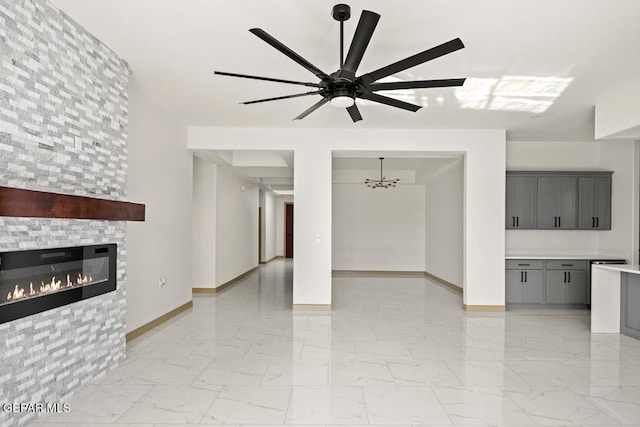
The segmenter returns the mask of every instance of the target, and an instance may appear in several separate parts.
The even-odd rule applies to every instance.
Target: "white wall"
[[[263,213],[264,217],[264,230],[265,234],[263,242],[264,242],[263,249],[264,247],[263,261],[267,262],[277,256],[277,216],[276,197],[271,193],[269,192],[265,194],[265,204]]]
[[[192,238],[192,271],[193,277],[192,288],[215,288],[216,224],[216,197],[217,165],[208,163],[194,156],[193,173],[193,215]]]
[[[384,189],[371,189],[362,184],[362,179],[359,184],[346,184],[334,183],[332,195],[332,270],[384,271],[424,271],[425,190],[423,185],[400,185],[396,188]],[[397,176],[389,173],[388,177]]]
[[[621,257],[629,260],[638,251],[633,249],[637,246],[634,224],[634,212],[637,207],[637,181],[634,177],[634,167],[636,155],[633,141],[575,142],[518,142],[507,142],[507,170],[538,170],[542,169],[567,170],[609,170],[614,171],[612,178],[612,231],[571,230],[507,230],[505,244],[507,253],[529,252],[540,253],[561,253],[580,252]]]
[[[233,150],[244,149],[271,150],[295,150],[294,172],[296,217],[294,235],[294,304],[326,304],[331,302],[331,151],[424,151],[465,153],[464,199],[465,203],[464,226],[464,303],[468,305],[504,305],[505,207],[505,132],[500,130],[366,129],[314,129],[292,128],[281,129],[235,128],[193,128],[189,129],[189,149],[203,149]]]
[[[217,171],[216,204],[216,247],[215,251],[216,267],[216,275],[215,288],[258,266],[258,217],[259,191],[257,186],[233,173],[231,166],[218,166]]]
[[[424,236],[425,244],[425,271],[458,286],[463,288],[464,252],[464,238],[463,234],[464,218],[464,158],[439,160],[440,165],[436,169],[432,164],[421,170],[416,178],[417,182],[424,183],[425,193],[425,232]]]
[[[295,197],[288,195],[286,196],[280,196],[276,198],[276,232],[275,236],[276,240],[276,255],[283,257],[285,256],[285,250],[284,246],[285,242],[285,203],[293,203]]]
[[[127,253],[127,303],[126,328],[129,332],[190,301],[191,297],[191,260],[192,154],[186,149],[187,139],[187,127],[144,94],[134,74],[129,82],[128,165],[127,198],[146,204],[146,222],[128,222]],[[166,286],[159,288],[160,277],[166,277]]]
[[[618,137],[622,135],[634,136],[640,135],[640,103],[637,102],[640,97],[640,78],[636,78],[636,80],[626,85],[620,87],[615,91],[608,93],[596,102],[595,113],[595,138],[598,139]]]
[[[637,144],[631,141],[605,141],[598,144],[600,149],[600,164],[603,168],[615,171],[612,177],[612,229],[608,231],[602,231],[598,233],[599,240],[599,250],[624,259],[631,263],[637,263],[638,257],[638,233],[637,216],[639,200],[638,178],[636,174],[637,150]]]

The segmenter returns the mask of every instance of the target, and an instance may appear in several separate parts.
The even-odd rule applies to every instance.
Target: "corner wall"
[[[193,207],[192,230],[192,273],[193,277],[192,288],[215,288],[216,230],[216,197],[217,175],[217,165],[208,163],[194,156],[193,171]]]
[[[127,85],[129,74],[127,64],[104,45],[44,0],[3,1],[0,7],[1,32],[0,45],[0,185],[28,189],[122,200],[127,200]],[[117,291],[109,293],[0,325],[0,403],[56,402],[118,365],[125,356],[125,291],[127,252],[126,223],[117,221],[17,218],[2,217],[0,221],[0,251],[36,249],[108,243],[118,243]],[[37,414],[0,412],[0,423],[3,427],[25,425]],[[82,147],[76,146],[75,137],[80,139]]]
[[[429,166],[418,174],[417,181],[424,184],[425,192],[425,233],[423,234],[425,242],[425,271],[462,288],[463,284],[464,256],[464,238],[463,233],[464,217],[464,158],[450,160],[440,160],[444,165],[436,168]]]
[[[215,287],[222,285],[250,270],[258,265],[258,221],[259,191],[257,186],[233,173],[230,166],[217,166],[216,201],[216,245],[215,256],[216,274]]]
[[[263,262],[268,262],[277,256],[277,208],[276,204],[277,198],[272,193],[268,192],[265,195],[265,205],[263,213],[264,225],[263,230],[265,234],[263,242],[264,244]]]
[[[146,221],[140,223],[132,222],[128,224],[128,254],[127,333],[191,301],[191,287],[192,155],[186,148],[186,126],[147,96],[133,74],[129,86],[129,173],[127,183],[130,199],[146,204]],[[167,285],[159,286],[162,277]]]

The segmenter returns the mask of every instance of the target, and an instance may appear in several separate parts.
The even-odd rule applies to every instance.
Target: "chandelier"
[[[380,179],[366,179],[364,183],[370,188],[383,188],[396,187],[400,179],[399,178],[393,179],[387,179],[383,175],[383,168],[382,164],[385,157],[379,157],[380,163]]]

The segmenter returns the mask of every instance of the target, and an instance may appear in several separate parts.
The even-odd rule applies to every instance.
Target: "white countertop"
[[[604,264],[596,264],[591,267],[600,269],[617,271],[634,274],[640,274],[640,265],[636,264],[634,265],[624,264],[626,265]]]
[[[547,253],[507,253],[504,259],[573,259],[596,260],[624,259],[625,258],[599,253],[555,253],[549,252]]]

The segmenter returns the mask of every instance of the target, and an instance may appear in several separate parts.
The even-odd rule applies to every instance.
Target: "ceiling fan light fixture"
[[[353,93],[346,90],[336,90],[330,98],[330,103],[333,107],[340,108],[347,108],[353,106],[355,103],[355,97]]]

